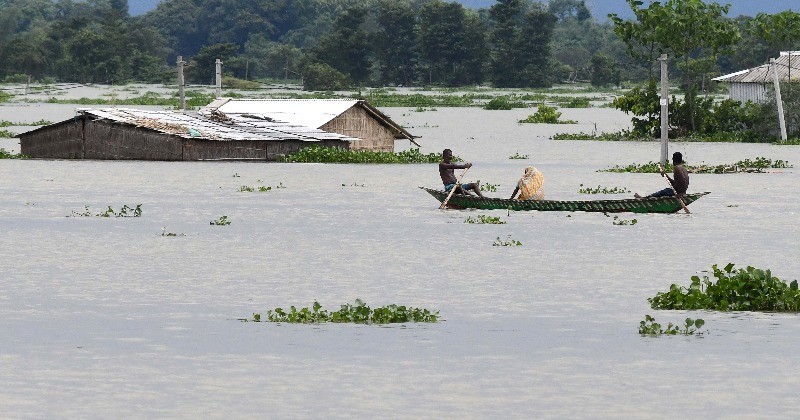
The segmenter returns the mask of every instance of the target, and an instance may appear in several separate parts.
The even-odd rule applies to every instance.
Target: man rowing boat
[[[448,193],[451,189],[456,188],[455,193],[464,194],[470,190],[480,197],[484,197],[483,196],[480,190],[479,182],[462,184],[459,184],[454,172],[455,169],[466,169],[471,167],[472,163],[457,164],[452,162],[453,155],[451,149],[445,149],[443,152],[443,160],[439,165],[439,173],[444,186],[444,191]]]

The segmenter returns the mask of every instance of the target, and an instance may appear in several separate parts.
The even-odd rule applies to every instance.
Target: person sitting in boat
[[[524,174],[517,184],[511,196],[513,200],[519,191],[519,200],[542,200],[544,196],[544,178],[542,173],[533,166],[528,166],[525,170]]]
[[[462,194],[466,194],[467,191],[472,191],[481,198],[483,196],[480,190],[479,182],[472,183],[460,184],[454,173],[454,169],[466,169],[471,167],[472,163],[457,164],[452,162],[453,155],[451,149],[445,149],[443,152],[443,160],[439,165],[440,176],[444,186],[444,191],[448,192],[455,187],[456,188],[455,193]]]
[[[678,197],[683,197],[687,192],[689,184],[689,177],[688,172],[683,165],[682,154],[679,152],[674,152],[672,159],[674,167],[673,178],[670,178],[661,167],[661,176],[666,178],[672,186],[661,190],[644,197],[638,194],[639,193],[634,194],[635,198],[666,197],[671,197],[676,195],[677,192]]]

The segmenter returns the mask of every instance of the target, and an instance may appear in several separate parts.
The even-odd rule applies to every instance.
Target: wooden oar
[[[659,162],[658,166],[663,178],[666,180],[670,188],[671,189],[672,189],[675,196],[678,200],[687,214],[691,214],[687,207],[674,188],[672,184],[669,180],[665,175],[664,169],[662,167],[660,163]]]
[[[445,200],[441,203],[440,208],[441,209],[447,208],[446,207],[446,206],[449,200],[455,191],[461,184],[461,180],[466,173],[469,168],[470,167],[468,167],[464,169],[464,170],[453,187],[451,189],[448,195]]]

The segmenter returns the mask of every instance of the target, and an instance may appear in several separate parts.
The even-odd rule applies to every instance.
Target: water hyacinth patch
[[[706,323],[703,319],[698,319],[686,318],[683,329],[681,329],[670,322],[665,329],[650,315],[646,315],[645,320],[640,321],[639,334],[651,336],[668,335],[703,335],[703,333],[698,330]]]
[[[266,316],[262,318],[261,313],[254,313],[251,322],[262,322],[262,320],[270,322],[303,323],[303,324],[328,322],[339,323],[377,324],[420,322],[436,323],[439,318],[439,312],[426,309],[408,307],[394,304],[373,309],[368,306],[360,299],[356,299],[354,304],[343,304],[338,311],[330,312],[323,309],[319,302],[315,301],[311,308],[306,307],[299,309],[292,305],[287,312],[280,307],[266,311]],[[247,322],[247,318],[241,320]]]
[[[83,212],[72,211],[72,217],[89,217],[93,216],[100,217],[141,217],[142,214],[141,203],[134,208],[124,205],[118,213],[110,205],[105,211],[94,214],[89,210],[89,206],[87,204]]]
[[[442,155],[435,153],[424,155],[417,148],[395,153],[391,152],[380,152],[365,150],[353,150],[316,146],[312,146],[303,148],[296,152],[283,157],[282,162],[297,163],[373,163],[377,164],[396,163],[398,164],[403,163],[407,164],[414,163],[439,163]],[[460,161],[460,159],[454,156],[453,159],[454,162]]]
[[[653,309],[695,310],[699,309],[725,311],[757,311],[798,312],[800,308],[800,292],[797,280],[787,283],[771,275],[770,270],[757,269],[750,266],[744,269],[734,269],[734,264],[730,263],[721,269],[716,264],[712,266],[712,275],[717,281],[713,281],[707,276],[692,276],[690,285],[686,288],[672,283],[668,292],[660,292],[648,299]]]
[[[521,246],[522,244],[520,241],[512,239],[510,233],[507,238],[505,240],[501,240],[499,236],[496,239],[493,243],[493,246]]]
[[[532,123],[555,124],[577,124],[577,121],[573,120],[561,120],[560,118],[562,114],[556,110],[557,109],[543,104],[538,107],[537,112],[533,115],[528,116],[526,119],[520,120],[517,123]]]
[[[231,222],[226,215],[223,215],[216,220],[212,220],[209,225],[222,226],[226,226],[231,224]]]
[[[469,216],[465,219],[465,223],[472,224],[505,224],[508,222],[503,221],[498,217],[489,216],[485,215],[478,215],[476,219]]]
[[[588,194],[617,194],[628,193],[630,192],[627,188],[623,187],[616,187],[610,188],[606,187],[602,187],[599,185],[595,188],[583,188],[583,184],[580,184],[580,188],[577,193]]]
[[[738,161],[733,164],[709,165],[684,165],[689,173],[717,174],[732,173],[765,173],[769,169],[779,169],[792,168],[788,161],[780,160],[773,160],[762,157],[756,157],[754,160],[746,159]],[[616,165],[611,168],[603,170],[598,170],[598,172],[629,173],[659,173],[658,163],[653,161],[643,164],[632,164],[625,166]],[[670,173],[674,168],[672,164],[668,162],[664,167],[665,172]]]
[[[516,154],[509,156],[509,159],[519,159],[523,160],[525,159],[529,159],[529,155],[521,155],[517,152],[514,153]]]

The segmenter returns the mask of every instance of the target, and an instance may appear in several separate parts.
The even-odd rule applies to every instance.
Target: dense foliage
[[[599,23],[582,0],[500,0],[489,8],[476,10],[441,0],[298,0],[287,2],[260,0],[162,0],[157,8],[142,16],[129,16],[127,0],[0,0],[0,80],[48,80],[90,83],[123,83],[130,80],[153,82],[173,81],[177,56],[187,61],[187,82],[208,84],[213,76],[215,59],[222,59],[224,75],[246,80],[285,79],[304,80],[312,66],[326,65],[345,77],[333,79],[335,83],[405,85],[427,84],[461,86],[490,82],[497,87],[549,86],[554,82],[584,80],[599,86],[645,79],[653,57],[662,50],[684,60],[677,72],[689,83],[707,79],[706,75],[763,63],[779,49],[791,46],[798,36],[792,25],[797,14],[788,13],[731,19],[726,16],[728,9],[713,3],[703,7],[700,0],[673,0],[641,10],[637,1],[628,0],[637,20]],[[655,39],[647,38],[650,23],[660,22]],[[738,40],[748,47],[725,50]],[[694,19],[704,23],[695,27],[681,27]],[[627,54],[648,47],[648,54]],[[314,88],[333,89],[318,83]],[[680,34],[682,44],[672,39]]]
[[[734,264],[730,263],[720,270],[715,263],[712,267],[713,282],[708,276],[692,276],[690,287],[684,287],[672,284],[668,292],[660,292],[652,298],[648,299],[653,309],[695,310],[699,309],[729,311],[763,311],[796,312],[800,310],[800,292],[797,280],[787,283],[771,275],[770,270],[761,270],[749,266],[744,269],[734,269]]]

